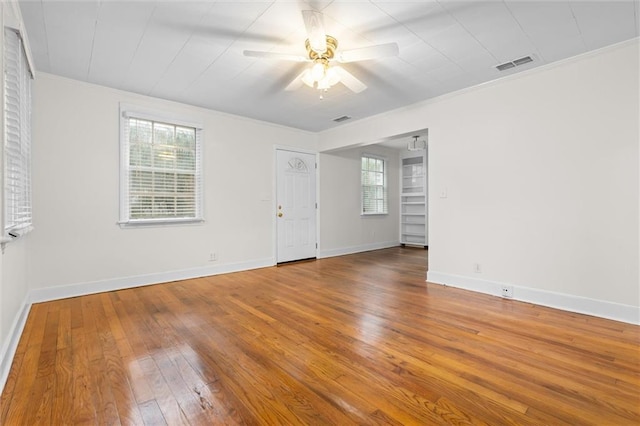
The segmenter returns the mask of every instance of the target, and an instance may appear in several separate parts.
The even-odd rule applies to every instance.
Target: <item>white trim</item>
[[[200,225],[205,223],[204,218],[178,218],[174,219],[166,218],[155,218],[151,219],[138,219],[127,221],[120,221],[116,223],[123,229],[130,229],[150,227],[161,227],[175,225]]]
[[[274,146],[273,144],[274,150],[274,152],[278,150],[282,150],[285,151],[302,153],[314,155],[318,156],[318,151],[314,150],[300,148],[282,145],[275,144]]]
[[[122,102],[119,105],[119,110],[122,118],[138,118],[140,119],[187,127],[195,128],[197,130],[203,130],[204,126],[201,122],[185,119],[184,114],[178,114],[164,110],[144,107],[139,105]]]
[[[513,287],[514,300],[526,302],[549,307],[633,324],[640,325],[640,308],[630,305],[626,305],[617,303],[550,291],[518,286],[508,283],[484,280],[434,271],[427,271],[427,281],[431,283],[454,287],[497,296],[501,296],[501,289],[503,285],[508,285]]]
[[[0,394],[4,389],[17,348],[20,339],[23,333],[27,318],[32,304],[28,302],[28,295],[23,302],[21,307],[14,319],[6,339],[3,343],[0,353]]]
[[[28,39],[26,30],[18,1],[11,1],[11,14],[4,13],[4,19],[3,26],[11,28],[18,31],[20,33],[23,40],[23,44],[29,68],[33,79],[35,79],[36,68],[35,68],[30,46]]]
[[[102,280],[75,284],[37,289],[29,292],[29,303],[37,303],[66,298],[149,285],[165,283],[169,282],[242,271],[275,266],[275,258],[266,258],[215,266],[211,266],[172,271]]]
[[[320,154],[316,152],[316,162],[317,166],[316,171],[316,202],[317,206],[316,211],[316,241],[317,245],[316,252],[316,258],[320,258],[321,244],[321,219],[321,210],[322,206],[320,181],[321,171],[321,158]]]
[[[323,258],[339,256],[352,254],[369,251],[382,249],[394,247],[398,247],[400,245],[399,241],[388,241],[384,242],[381,242],[361,245],[334,249],[322,250],[318,253],[318,258]]]

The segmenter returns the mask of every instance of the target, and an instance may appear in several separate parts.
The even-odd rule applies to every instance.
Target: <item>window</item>
[[[121,211],[120,224],[124,226],[133,225],[202,221],[201,173],[201,127],[176,121],[159,119],[143,113],[124,111],[121,116]]]
[[[4,35],[4,144],[2,153],[4,174],[3,175],[3,234],[0,242],[5,243],[32,230],[31,171],[31,81],[33,77],[22,39],[18,32],[5,27]]]
[[[361,215],[384,214],[388,214],[387,203],[387,188],[386,161],[382,158],[376,157],[369,155],[363,155],[361,159],[361,177],[362,199],[362,208]]]

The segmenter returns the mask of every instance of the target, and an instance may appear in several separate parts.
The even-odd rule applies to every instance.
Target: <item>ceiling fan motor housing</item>
[[[333,37],[329,35],[326,35],[326,51],[320,54],[312,49],[309,39],[305,39],[305,47],[307,51],[309,57],[312,61],[316,61],[318,59],[323,59],[327,61],[333,59],[338,45],[338,41]]]

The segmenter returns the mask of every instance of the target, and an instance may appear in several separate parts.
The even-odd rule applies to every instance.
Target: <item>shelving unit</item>
[[[400,160],[401,177],[400,200],[401,204],[400,209],[400,241],[402,245],[413,245],[427,247],[428,243],[427,199],[428,201],[427,186],[427,154],[426,150],[402,152]]]

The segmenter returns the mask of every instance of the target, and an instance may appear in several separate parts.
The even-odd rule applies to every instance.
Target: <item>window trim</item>
[[[385,216],[389,215],[388,186],[388,159],[382,155],[363,152],[360,156],[360,199],[361,203],[360,216],[364,218],[365,217]],[[383,161],[383,173],[384,181],[383,185],[384,197],[384,202],[385,212],[364,212],[364,183],[362,179],[362,158],[370,158]]]
[[[121,228],[139,228],[163,226],[188,225],[200,224],[204,222],[204,214],[203,183],[204,179],[202,161],[203,163],[203,146],[204,130],[202,124],[170,114],[120,102],[119,115],[120,136],[119,143],[120,168],[119,173],[119,219],[117,223]],[[129,195],[129,152],[125,148],[126,139],[125,122],[130,118],[135,118],[177,126],[194,128],[196,132],[196,142],[195,197],[196,210],[194,218],[157,218],[135,219],[130,218],[128,209],[129,205],[128,199]]]

